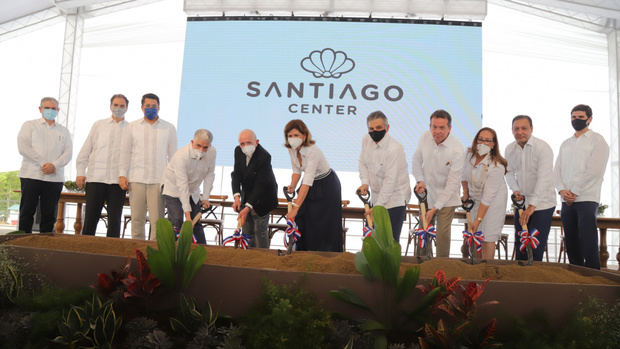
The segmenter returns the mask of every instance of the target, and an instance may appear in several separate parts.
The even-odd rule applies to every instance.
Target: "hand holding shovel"
[[[290,255],[293,250],[293,246],[296,242],[298,237],[300,234],[294,221],[289,222],[287,217],[287,224],[290,226],[287,229],[285,237],[285,243],[288,235],[288,241],[286,255]],[[293,209],[293,199],[295,195],[295,192],[289,193],[289,189],[286,185],[283,189],[284,195],[287,201],[287,213],[290,213]]]
[[[475,203],[472,199],[462,200],[462,208],[466,211],[466,215],[467,227],[463,234],[465,239],[465,245],[467,248],[468,253],[470,257],[470,264],[478,264],[477,255],[477,251],[475,241],[474,242],[475,237],[474,236],[475,232],[472,231],[472,224],[470,211],[473,209]]]
[[[528,258],[526,264],[522,261],[517,262],[520,265],[528,265],[528,266],[533,264],[533,250],[538,244],[538,240],[536,236],[540,233],[535,229],[530,235],[526,222],[522,226],[522,230],[518,232],[520,239],[521,244],[520,249],[521,253],[526,248]],[[521,200],[517,200],[516,196],[513,194],[511,197],[513,203],[518,210],[520,218],[521,217],[525,208],[525,197],[521,195]]]
[[[369,204],[370,194],[367,190],[366,194],[362,194],[360,189],[358,188],[356,192],[356,193],[361,201],[362,201],[364,205],[365,211],[364,215],[366,220],[366,224],[367,228],[365,226],[364,233],[364,238],[371,235],[371,234],[373,230],[373,221],[372,214],[370,214],[370,208]]]

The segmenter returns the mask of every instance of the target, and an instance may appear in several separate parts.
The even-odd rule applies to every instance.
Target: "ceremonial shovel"
[[[361,201],[363,202],[365,210],[364,216],[366,217],[367,224],[370,229],[373,229],[373,219],[371,214],[367,214],[370,209],[369,202],[370,196],[370,192],[368,192],[364,195],[360,193],[362,192],[358,189],[356,193]]]
[[[414,190],[414,193],[418,199],[419,203],[421,222],[422,220],[422,229],[426,231],[428,228],[428,221],[427,223],[426,218],[427,192],[425,188],[423,194],[421,194]],[[428,260],[432,259],[432,239],[428,239],[425,246],[426,252],[426,259]],[[416,257],[420,257],[420,247],[419,241],[416,247]],[[425,238],[423,235],[417,238],[420,239]]]
[[[519,214],[519,217],[521,217],[525,208],[525,198],[526,197],[522,196],[522,200],[517,201],[515,196],[516,195],[512,194],[511,199],[513,203],[518,210]],[[522,266],[527,265],[529,265],[528,266],[533,264],[533,251],[532,247],[530,243],[529,242],[526,246],[527,255],[528,257],[527,264],[526,264],[522,261],[518,261],[518,264]],[[526,231],[529,235],[529,231],[527,225],[528,224],[523,224],[522,227],[522,231]]]
[[[467,246],[468,253],[470,257],[470,261],[472,265],[478,263],[477,258],[477,253],[475,244],[473,236],[474,233],[471,228],[472,224],[470,211],[474,208],[474,202],[471,198],[466,200],[462,201],[462,208],[466,211],[467,231],[471,235],[471,239],[467,242],[463,244]]]
[[[295,191],[291,194],[288,193],[288,188],[289,187],[285,186],[283,188],[283,192],[285,197],[287,201],[287,213],[291,212],[293,208],[293,199],[295,196]],[[293,245],[295,241],[294,234],[291,234],[289,238],[288,243],[287,250],[285,254],[288,255],[292,254],[293,249]],[[278,255],[285,255],[281,252],[283,251],[278,250]]]

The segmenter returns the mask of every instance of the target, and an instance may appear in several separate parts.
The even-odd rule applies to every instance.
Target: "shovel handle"
[[[367,190],[366,194],[362,194],[360,190],[358,189],[357,188],[356,193],[357,195],[362,202],[366,205],[368,205],[370,196],[370,194]]]
[[[284,186],[283,188],[283,192],[286,199],[290,204],[295,196],[295,192],[291,193],[288,192],[288,186]]]
[[[427,198],[427,191],[425,188],[424,191],[421,193],[419,193],[415,190],[414,189],[414,193],[418,199],[420,203],[425,202],[426,202]]]
[[[522,210],[526,209],[525,208],[525,195],[524,197],[523,195],[521,200],[517,200],[515,195],[513,193],[511,196],[511,199],[513,203],[517,209]]]
[[[465,200],[461,200],[462,204],[462,206],[461,206],[466,212],[470,212],[473,208],[475,203],[472,199],[469,199]]]

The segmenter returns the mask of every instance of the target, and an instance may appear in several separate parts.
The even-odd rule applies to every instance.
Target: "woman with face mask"
[[[293,202],[293,210],[286,216],[296,222],[301,233],[301,237],[297,244],[297,250],[327,251],[338,252],[343,251],[342,230],[341,186],[337,175],[330,167],[326,160],[324,155],[312,139],[311,134],[304,122],[298,119],[289,121],[284,129],[285,145],[288,149],[293,171],[291,182],[288,187],[289,193],[293,193],[303,173],[303,178],[297,196]]]
[[[484,241],[482,245],[482,258],[490,260],[494,258],[496,242],[499,238],[504,225],[507,199],[507,188],[504,177],[506,170],[507,162],[500,154],[496,131],[485,126],[476,135],[465,157],[465,163],[463,169],[462,181],[463,195],[462,200],[473,199],[475,204],[471,212],[472,222],[471,232],[481,231],[484,235]]]

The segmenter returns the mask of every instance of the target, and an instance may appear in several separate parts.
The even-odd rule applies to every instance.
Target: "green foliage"
[[[53,342],[72,348],[79,346],[84,346],[98,348],[112,348],[119,329],[122,323],[122,319],[115,313],[111,300],[104,302],[97,296],[93,294],[91,301],[87,301],[83,306],[71,306],[69,310],[63,314],[63,319],[58,323],[58,328],[60,335],[54,338]]]
[[[84,188],[80,188],[78,187],[76,182],[68,180],[64,182],[64,187],[68,190],[74,192],[84,192],[85,190]]]
[[[171,223],[165,219],[159,219],[157,222],[157,250],[149,246],[147,247],[148,263],[152,271],[163,284],[170,288],[175,290],[188,288],[187,287],[198,270],[204,263],[206,259],[206,249],[202,246],[196,246],[192,251],[192,227],[191,222],[184,222],[181,231],[180,236],[177,243],[175,243],[175,234]]]
[[[186,297],[185,295],[180,295],[179,312],[179,317],[169,319],[171,329],[175,332],[190,334],[195,333],[202,325],[206,326],[207,330],[214,327],[218,317],[218,314],[213,312],[210,304],[208,303],[201,309],[198,308],[194,299],[190,297]]]
[[[19,265],[7,252],[6,248],[0,247],[0,309],[8,307],[14,304],[16,300],[24,289],[23,273]]]
[[[12,171],[8,172],[0,172],[0,221],[5,221],[9,216],[9,207],[20,202],[21,193],[13,192],[21,188],[20,180],[18,175],[18,171]]]
[[[122,346],[120,347],[132,349],[165,349],[172,348],[173,345],[167,334],[158,328],[157,322],[151,319],[143,317],[139,317],[131,320],[125,324],[122,331],[126,334]]]
[[[513,320],[513,325],[509,327],[512,331],[507,333],[500,333],[499,340],[503,343],[505,348],[517,348],[566,349],[608,349],[617,348],[620,341],[620,299],[610,304],[601,301],[594,298],[589,298],[581,304],[564,325],[555,328],[551,326],[545,314],[539,312],[533,313],[526,317]]]
[[[241,333],[241,329],[231,324],[228,326],[223,326],[219,327],[209,326],[206,323],[199,328],[191,342],[187,344],[186,349],[208,349],[212,348],[225,349],[243,349],[245,348],[242,343]]]
[[[263,292],[259,301],[246,315],[241,321],[241,328],[248,348],[255,348],[259,349],[266,348],[276,349],[293,348],[299,349],[310,348],[324,348],[328,346],[327,340],[330,329],[330,315],[318,305],[314,296],[303,291],[296,285],[279,287],[269,282],[263,282]]]
[[[419,278],[419,267],[410,267],[400,278],[401,252],[400,245],[393,239],[391,223],[386,208],[376,205],[373,209],[373,218],[375,230],[371,236],[364,239],[362,251],[357,253],[355,257],[356,268],[368,281],[378,281],[382,287],[380,306],[372,308],[360,297],[350,290],[346,289],[332,290],[330,294],[340,300],[368,311],[372,318],[363,321],[361,329],[375,334],[375,348],[387,348],[387,336],[416,329],[420,324],[420,319],[439,294],[441,288],[436,289],[424,295],[417,305],[412,309],[404,309],[402,302],[413,294]]]

